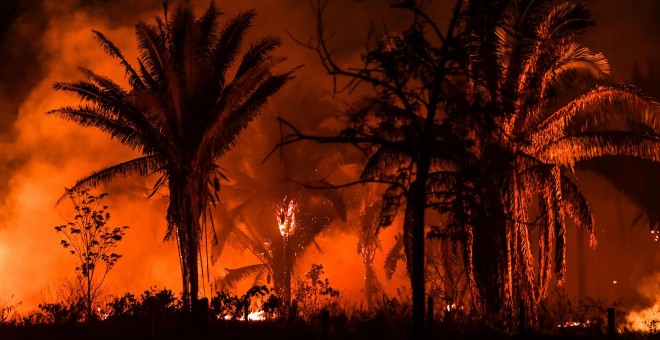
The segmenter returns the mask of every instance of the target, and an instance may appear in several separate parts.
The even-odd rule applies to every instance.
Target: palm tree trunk
[[[284,245],[285,268],[283,280],[283,297],[286,305],[290,307],[291,303],[292,294],[291,289],[291,285],[292,275],[291,271],[293,267],[292,260],[290,255],[288,239],[286,239]]]
[[[291,266],[291,261],[288,254],[288,240],[283,237],[281,251],[277,252],[274,252],[272,267],[273,281],[274,290],[279,294],[286,308],[291,307],[291,274],[290,270]]]
[[[374,291],[374,275],[372,266],[372,262],[365,261],[365,284],[364,288],[368,311],[372,313],[374,306],[374,297],[373,299]]]
[[[492,319],[491,321],[497,324],[509,317],[510,311],[507,307],[506,302],[510,288],[508,267],[506,221],[501,212],[503,212],[502,203],[499,197],[499,189],[494,183],[486,187],[481,197],[479,216],[475,219],[478,223],[474,228],[473,260],[475,275],[475,280],[481,299],[484,315]]]
[[[188,258],[186,249],[188,245],[186,234],[183,232],[183,228],[179,228],[176,232],[178,244],[179,252],[180,263],[182,276],[182,294],[183,310],[187,311],[191,309],[190,296],[190,276],[188,268]]]
[[[194,309],[198,296],[199,287],[198,280],[198,239],[196,230],[193,230],[196,228],[196,224],[193,220],[189,228],[188,244],[188,266],[190,273],[190,297],[191,305]]]

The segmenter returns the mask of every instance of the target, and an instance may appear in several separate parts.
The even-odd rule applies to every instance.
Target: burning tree
[[[101,204],[106,196],[105,192],[96,196],[89,193],[89,189],[70,191],[67,196],[73,204],[76,214],[73,220],[64,225],[55,226],[55,230],[65,236],[61,241],[61,245],[77,258],[78,264],[75,269],[79,273],[78,277],[84,293],[85,305],[88,320],[94,315],[92,311],[93,303],[97,299],[97,294],[108,273],[113,267],[121,255],[114,253],[114,250],[125,235],[126,226],[111,228],[106,226],[110,218],[110,214],[107,210],[107,206]],[[103,264],[104,268],[100,270],[99,264]]]
[[[226,269],[226,275],[217,282],[222,286],[233,286],[237,283],[250,277],[254,277],[253,285],[273,284],[274,291],[281,295],[285,304],[289,306],[291,302],[291,290],[294,268],[300,257],[312,246],[320,248],[316,242],[316,237],[330,226],[333,212],[329,208],[329,201],[300,193],[296,199],[288,197],[275,206],[275,218],[266,214],[267,220],[250,220],[242,210],[245,206],[241,205],[226,213],[230,217],[224,220],[232,224],[232,234],[229,239],[232,245],[242,251],[247,250],[257,258],[260,263],[233,269]]]
[[[212,2],[202,16],[195,17],[192,1],[185,1],[172,13],[168,13],[165,0],[164,18],[156,17],[156,24],[139,23],[135,26],[139,54],[137,67],[132,66],[112,42],[99,32],[94,32],[97,40],[108,54],[118,60],[128,78],[129,90],[124,89],[110,79],[86,69],[81,69],[87,80],[75,82],[58,82],[53,86],[57,90],[72,93],[83,101],[82,105],[61,107],[48,113],[88,127],[98,128],[123,144],[142,153],[141,157],[99,170],[77,181],[67,194],[79,189],[101,185],[120,177],[160,175],[154,186],[154,192],[165,186],[169,192],[166,240],[175,235],[180,256],[184,306],[187,310],[198,297],[198,256],[205,226],[203,222],[210,213],[209,204],[215,203],[221,180],[225,177],[216,163],[234,146],[240,134],[257,116],[264,105],[292,76],[291,72],[275,73],[274,68],[283,59],[274,57],[270,54],[280,46],[280,39],[268,36],[251,45],[236,64],[245,35],[255,16],[252,10],[228,19],[222,26],[220,20],[221,13]],[[227,72],[234,68],[233,79]]]

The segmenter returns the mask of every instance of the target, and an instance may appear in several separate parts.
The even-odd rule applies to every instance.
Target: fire
[[[266,318],[265,312],[262,310],[258,310],[260,311],[250,312],[248,315],[248,321],[264,321]],[[229,320],[233,319],[231,315],[225,315],[224,318],[225,320]],[[242,321],[245,319],[244,316],[240,317],[236,319]]]
[[[295,231],[296,217],[295,215],[297,207],[297,204],[294,199],[290,199],[287,197],[285,197],[282,203],[276,207],[276,213],[278,226],[281,234],[284,238],[288,238],[289,236],[293,235]]]
[[[649,300],[654,301],[652,306],[631,311],[626,317],[627,326],[630,330],[645,333],[655,333],[660,331],[660,292],[660,283],[658,280],[660,276],[659,272],[644,279],[639,286],[638,290],[641,295]]]

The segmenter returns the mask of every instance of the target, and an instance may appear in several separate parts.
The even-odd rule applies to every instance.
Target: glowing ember
[[[591,325],[591,321],[580,322],[576,321],[569,321],[563,324],[558,324],[557,327],[560,328],[582,327],[588,327]]]
[[[281,235],[286,238],[294,234],[295,230],[295,226],[296,220],[295,214],[297,207],[297,203],[292,199],[285,197],[283,201],[276,209],[277,217],[277,221]]]

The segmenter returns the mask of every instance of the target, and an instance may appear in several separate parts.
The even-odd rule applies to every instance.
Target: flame
[[[638,287],[639,294],[649,300],[654,301],[652,306],[631,311],[626,317],[627,326],[630,330],[645,333],[657,333],[660,329],[660,292],[660,282],[657,280],[660,279],[660,273],[656,273],[648,277],[643,280]]]
[[[265,312],[262,310],[258,310],[260,311],[250,312],[248,315],[248,321],[263,321],[266,319]],[[224,318],[226,320],[231,320],[233,316],[229,315],[225,315]],[[244,316],[240,317],[236,319],[242,321],[244,320]]]
[[[295,213],[298,206],[294,199],[290,199],[287,197],[285,197],[282,203],[276,207],[276,214],[278,226],[281,234],[284,238],[288,238],[290,236],[294,234],[296,221]]]

